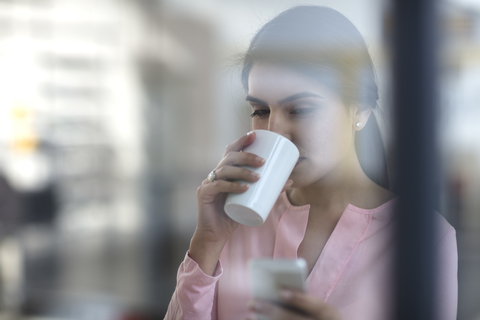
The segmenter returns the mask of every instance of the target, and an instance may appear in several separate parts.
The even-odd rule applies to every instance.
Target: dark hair
[[[375,79],[373,64],[363,37],[353,24],[344,16],[331,8],[320,6],[297,6],[283,12],[263,26],[253,38],[243,60],[242,81],[244,87],[248,92],[248,76],[254,63],[265,62],[290,66],[294,68],[307,76],[319,81],[327,87],[340,95],[345,105],[367,106],[377,110],[378,89]],[[385,152],[376,118],[372,111],[366,126],[355,134],[355,145],[359,160],[362,168],[372,181],[383,187],[388,189],[388,179]]]

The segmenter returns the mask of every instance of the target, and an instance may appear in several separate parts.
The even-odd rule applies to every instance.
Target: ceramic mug
[[[227,215],[234,220],[242,224],[249,226],[259,226],[263,224],[267,218],[297,162],[299,158],[299,152],[296,146],[288,139],[277,133],[265,130],[254,130],[256,137],[253,143],[243,149],[243,152],[247,152],[252,153],[265,159],[265,163],[260,167],[257,168],[248,166],[242,166],[261,175],[258,181],[251,183],[249,189],[245,192],[240,194],[234,193],[229,193],[226,199],[224,209]]]

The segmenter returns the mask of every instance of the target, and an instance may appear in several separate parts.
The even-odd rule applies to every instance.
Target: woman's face
[[[248,84],[249,89],[247,98],[253,109],[252,119],[253,129],[263,129],[278,133],[292,141],[298,148],[300,152],[300,158],[290,177],[294,182],[293,187],[298,188],[317,183],[325,182],[335,179],[336,175],[344,172],[354,152],[354,117],[351,110],[344,105],[339,95],[326,88],[318,82],[299,73],[289,68],[266,64],[255,64],[249,73]]]

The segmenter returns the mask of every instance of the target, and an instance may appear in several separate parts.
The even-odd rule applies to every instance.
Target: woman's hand
[[[242,193],[249,189],[249,183],[258,181],[260,177],[255,173],[239,166],[261,167],[265,160],[251,153],[241,151],[255,140],[255,133],[251,132],[227,146],[223,158],[215,168],[215,181],[209,182],[206,178],[197,190],[198,211],[197,216],[197,226],[193,237],[190,246],[189,254],[200,266],[205,273],[209,274],[213,274],[221,251],[226,242],[238,226],[238,223],[233,220],[224,213],[224,206],[227,194],[231,192],[236,193]],[[291,186],[291,180],[284,186],[284,190]],[[239,180],[243,182],[234,182],[234,180]]]
[[[265,160],[253,154],[240,151],[255,140],[255,133],[249,133],[227,146],[222,159],[214,170],[216,176],[215,181],[211,182],[205,179],[197,190],[198,209],[196,234],[201,234],[205,240],[213,242],[219,242],[227,240],[239,224],[226,215],[224,211],[224,206],[227,194],[231,192],[236,193],[242,193],[249,189],[249,183],[257,181],[259,177],[251,171],[240,166],[261,167]],[[240,180],[243,182],[235,182],[232,180]]]
[[[267,317],[273,320],[341,320],[342,318],[339,312],[335,308],[312,296],[305,293],[302,293],[289,290],[283,290],[281,296],[281,302],[288,306],[289,309],[264,301],[255,300],[250,302],[249,305],[250,310],[256,313]],[[292,309],[299,310],[297,311],[292,311]]]

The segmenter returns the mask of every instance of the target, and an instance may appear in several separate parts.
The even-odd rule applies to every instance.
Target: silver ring
[[[216,177],[215,172],[215,170],[214,170],[208,174],[207,178],[208,182],[212,182],[215,181]]]

